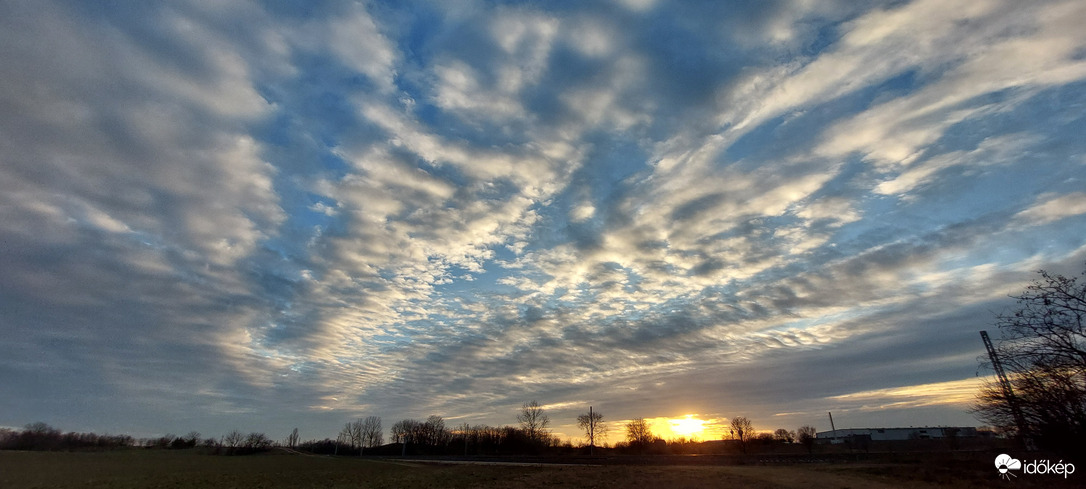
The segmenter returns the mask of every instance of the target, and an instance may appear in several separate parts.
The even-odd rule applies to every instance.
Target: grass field
[[[981,461],[940,466],[924,463],[885,463],[718,466],[645,466],[641,465],[567,466],[513,466],[436,464],[387,460],[308,456],[279,453],[245,456],[212,456],[189,450],[133,450],[98,452],[0,452],[0,488],[410,488],[561,488],[622,487],[678,489],[714,487],[737,488],[877,488],[982,487],[1076,487],[1074,477],[1068,481],[1052,476],[1021,476],[1011,481],[999,480],[993,466]]]

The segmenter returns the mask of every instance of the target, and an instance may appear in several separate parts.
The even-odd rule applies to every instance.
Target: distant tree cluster
[[[134,446],[135,441],[130,435],[101,435],[93,433],[70,432],[64,433],[43,422],[36,422],[25,426],[22,430],[0,429],[0,450],[23,450],[56,451],[91,449],[103,449]]]
[[[275,442],[269,438],[264,433],[252,432],[247,434],[237,430],[233,430],[219,438],[212,437],[202,438],[199,432],[193,431],[183,436],[177,436],[169,434],[156,438],[141,439],[140,445],[147,448],[181,449],[202,448],[208,453],[226,455],[239,455],[255,453],[266,451],[275,446]]]
[[[432,449],[444,447],[448,444],[451,438],[450,432],[445,425],[444,420],[441,416],[430,415],[425,422],[413,419],[404,419],[394,424],[391,428],[391,438],[393,443],[405,444],[426,449]]]
[[[463,424],[452,429],[447,428],[442,417],[433,415],[423,421],[412,419],[404,419],[393,424],[390,431],[390,442],[400,446],[402,453],[453,454],[470,454],[474,455],[489,454],[533,453],[545,448],[559,445],[559,441],[547,429],[550,421],[539,402],[532,401],[524,404],[516,416],[520,427],[505,426],[501,427]]]

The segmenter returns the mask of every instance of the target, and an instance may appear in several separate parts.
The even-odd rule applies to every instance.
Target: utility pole
[[[590,405],[589,420],[589,426],[590,448],[590,455],[594,455],[594,431],[595,419],[593,416],[593,409]]]
[[[834,424],[834,422],[832,416],[832,412],[828,412],[829,418],[831,425],[832,434],[831,437],[831,442],[836,440],[837,439],[836,434],[836,430]]]
[[[1032,449],[1032,441],[1028,434],[1027,427],[1024,416],[1013,392],[1012,385],[1006,375],[1001,362],[993,345],[986,331],[982,330],[980,334],[985,345],[989,357],[998,379],[1004,396],[1012,412],[1013,417],[1018,429],[1018,434],[1021,441],[1027,449]]]

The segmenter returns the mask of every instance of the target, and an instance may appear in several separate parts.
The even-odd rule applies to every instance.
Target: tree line
[[[70,432],[64,433],[43,422],[36,422],[26,425],[22,430],[0,429],[0,449],[7,450],[43,450],[102,449],[133,446],[136,441],[129,435],[101,435],[93,433]]]
[[[0,429],[0,450],[60,451],[129,448],[135,447],[167,449],[179,449],[202,448],[210,453],[233,454],[244,454],[265,451],[277,445],[275,441],[260,432],[245,433],[235,430],[220,437],[202,437],[199,432],[193,431],[181,436],[169,434],[158,437],[136,439],[128,435],[102,435],[85,432],[64,432],[43,422],[37,422],[26,425],[21,431],[7,428]]]
[[[578,425],[583,432],[585,443],[578,448],[570,440],[562,441],[550,431],[550,418],[541,404],[534,400],[523,404],[516,416],[517,426],[461,425],[448,427],[441,416],[431,415],[426,420],[404,419],[391,425],[389,444],[385,444],[381,417],[369,416],[346,423],[335,439],[301,441],[298,429],[294,428],[282,442],[277,442],[260,432],[244,433],[236,429],[220,437],[203,437],[196,430],[180,436],[169,434],[159,437],[136,439],[126,435],[98,435],[91,433],[64,433],[42,422],[27,425],[23,430],[0,429],[0,449],[29,450],[69,450],[132,447],[167,449],[201,449],[210,454],[236,455],[262,452],[277,446],[319,454],[342,455],[438,455],[504,455],[554,453],[586,448],[591,455],[610,430],[602,413],[592,408],[577,417]],[[684,453],[693,450],[699,442],[683,439],[666,441],[655,435],[644,418],[637,418],[624,424],[625,439],[607,448],[624,453]],[[732,419],[732,433],[744,453],[750,445],[799,442],[810,448],[814,440],[814,428],[804,426],[797,433],[782,429],[773,434],[755,434],[749,420],[743,416]]]

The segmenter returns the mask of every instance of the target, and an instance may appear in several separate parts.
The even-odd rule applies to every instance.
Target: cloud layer
[[[1086,259],[1085,141],[1086,37],[1082,2],[888,2],[884,5],[724,2],[698,7],[646,2],[562,6],[448,2],[429,6],[327,1],[300,8],[237,0],[209,6],[194,1],[161,6],[103,6],[74,2],[13,2],[0,7],[0,326],[0,376],[13,393],[0,400],[1,423],[20,425],[41,418],[65,428],[142,432],[306,429],[312,437],[332,435],[343,419],[370,414],[392,419],[438,414],[472,423],[511,424],[516,407],[532,398],[550,406],[560,431],[572,435],[575,416],[592,404],[613,419],[700,414],[705,420],[747,415],[762,429],[818,424],[829,409],[856,425],[973,424],[963,409],[982,349],[975,335],[1039,267],[1074,274]]]

